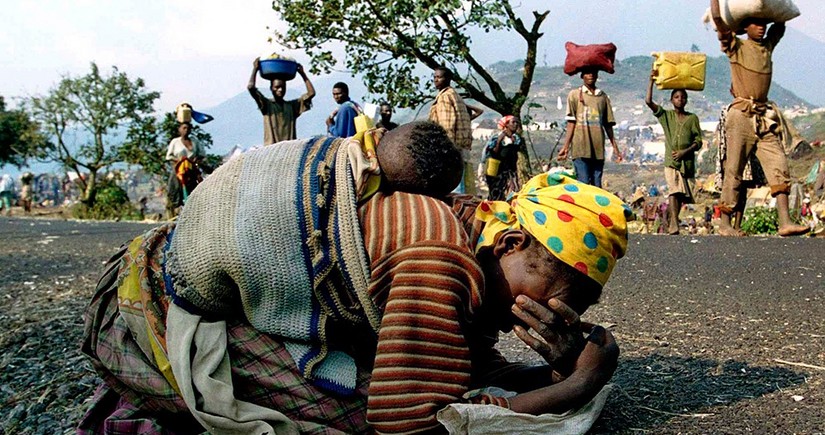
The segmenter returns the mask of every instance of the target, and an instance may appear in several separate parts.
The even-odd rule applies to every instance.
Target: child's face
[[[758,41],[764,38],[767,28],[767,22],[756,20],[752,20],[745,26],[745,30],[747,34],[749,39]]]
[[[686,92],[682,90],[678,90],[673,93],[671,98],[671,102],[675,108],[680,110],[685,108],[688,101],[688,97]]]
[[[586,86],[591,87],[595,86],[599,75],[597,69],[592,71],[588,71],[582,72],[581,77],[583,81]]]

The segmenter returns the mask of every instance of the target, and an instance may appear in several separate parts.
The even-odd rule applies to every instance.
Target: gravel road
[[[615,325],[613,329],[623,352],[614,381],[618,386],[592,433],[825,433],[825,239],[746,238],[641,236],[632,235],[627,257],[621,260],[599,304],[585,315],[585,320]],[[0,219],[0,434],[38,434],[69,433],[86,408],[84,403],[99,381],[77,349],[82,329],[82,313],[103,264],[120,244],[152,226],[144,224],[8,218]],[[500,348],[512,359],[537,360],[514,336],[504,336]]]

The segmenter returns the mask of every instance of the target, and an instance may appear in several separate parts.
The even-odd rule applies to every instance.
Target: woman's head
[[[192,127],[191,123],[187,122],[183,122],[185,123],[179,123],[178,126],[178,132],[180,137],[184,138],[188,138],[190,133],[191,133]]]
[[[510,294],[513,299],[520,295],[524,295],[544,305],[552,298],[560,299],[580,314],[584,313],[588,307],[598,302],[603,285],[596,281],[552,254],[535,236],[524,230],[514,230],[502,235],[500,242],[495,248],[500,250],[500,261]]]
[[[520,125],[519,120],[515,116],[511,115],[506,115],[500,119],[497,123],[498,129],[511,134],[517,132]]]
[[[533,177],[510,202],[483,202],[476,211],[476,216],[486,223],[476,247],[480,262],[489,274],[488,282],[492,297],[509,310],[512,300],[521,293],[544,303],[551,298],[558,298],[581,313],[596,302],[618,259],[624,255],[627,245],[627,231],[626,220],[631,211],[619,198],[601,189],[580,183],[566,176],[551,174]]]

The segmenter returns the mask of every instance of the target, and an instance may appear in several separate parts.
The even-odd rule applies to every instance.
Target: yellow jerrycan
[[[682,52],[655,52],[651,54],[655,58],[653,64],[653,69],[658,72],[655,79],[658,89],[683,89],[700,91],[704,89],[705,85],[705,80],[707,57],[704,53]]]
[[[192,106],[186,102],[182,102],[177,106],[175,111],[176,115],[176,119],[178,123],[188,123],[192,121]]]
[[[488,157],[486,164],[486,175],[489,176],[494,177],[498,176],[501,161],[498,159],[492,157]]]
[[[376,153],[375,149],[378,144],[375,134],[376,134],[373,120],[368,116],[359,110],[359,114],[354,119],[354,124],[356,128],[356,134],[354,137],[362,143],[362,151],[372,162],[374,166],[372,169],[378,171],[379,163],[376,157]],[[359,196],[359,201],[364,201],[379,190],[381,178],[377,171],[376,174],[368,176],[364,190]]]

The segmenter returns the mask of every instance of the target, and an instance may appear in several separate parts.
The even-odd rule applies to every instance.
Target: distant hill
[[[820,107],[825,106],[825,53],[825,43],[810,37],[792,28],[788,28],[785,36],[777,47],[773,56],[775,67],[774,80],[778,82],[802,98]],[[799,66],[797,69],[791,66]]]
[[[634,56],[617,61],[616,74],[601,73],[598,84],[610,97],[618,123],[625,121],[630,124],[649,124],[654,120],[643,102],[652,60],[650,56]],[[203,127],[212,135],[214,144],[210,152],[223,154],[236,145],[246,148],[262,142],[262,119],[253,100],[245,90],[215,107],[203,110],[214,116],[215,120]],[[532,89],[532,102],[541,104],[544,108],[530,110],[538,121],[563,121],[565,108],[556,109],[559,96],[564,104],[568,91],[582,83],[578,76],[569,77],[563,73],[561,66],[537,68]],[[703,92],[690,92],[689,110],[697,114],[703,121],[718,118],[719,109],[731,101],[728,60],[723,56],[708,58],[706,87]],[[356,101],[363,102],[366,90],[362,84],[340,74],[312,80],[317,92],[313,109],[303,114],[297,121],[298,137],[307,137],[324,133],[324,120],[335,107],[331,94],[332,85],[342,79],[350,85],[350,93]],[[506,90],[511,92],[515,90],[521,78],[520,62],[500,62],[492,65],[490,69]],[[785,108],[814,106],[774,81],[771,90],[771,98]],[[394,118],[400,123],[427,116],[427,106],[417,110],[398,111]],[[303,83],[295,80],[289,82],[287,98],[295,98],[304,91]],[[656,101],[669,107],[669,91],[655,91],[654,97]],[[481,119],[494,119],[499,115],[487,109]],[[265,96],[270,94],[269,89],[260,89]]]

